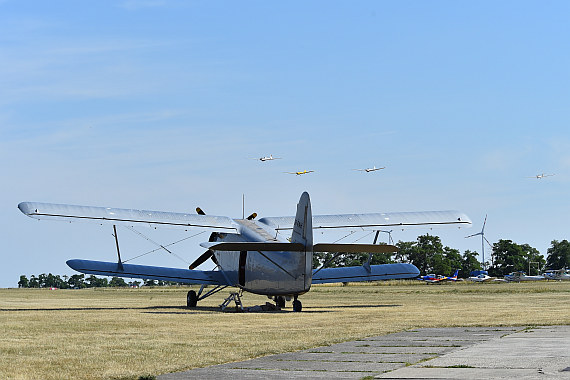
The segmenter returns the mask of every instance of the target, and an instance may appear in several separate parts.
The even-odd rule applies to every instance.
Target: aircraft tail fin
[[[304,248],[304,252],[300,252],[299,254],[304,256],[304,282],[305,290],[309,290],[311,285],[312,277],[313,240],[312,215],[309,193],[303,192],[297,205],[297,211],[295,217],[291,239],[291,244],[301,244]]]
[[[312,246],[313,242],[312,215],[309,195],[307,192],[303,192],[297,205],[297,209],[291,239],[291,243],[298,243],[302,244],[306,247]]]

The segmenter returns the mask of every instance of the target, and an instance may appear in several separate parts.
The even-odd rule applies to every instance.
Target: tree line
[[[483,266],[478,260],[479,252],[467,250],[461,254],[459,250],[444,246],[438,236],[426,234],[420,236],[414,241],[409,242],[399,241],[396,245],[399,251],[395,253],[376,253],[370,255],[370,264],[374,265],[401,262],[408,262],[415,265],[423,274],[432,273],[450,275],[459,268],[460,277],[468,277],[472,271],[482,270]],[[521,271],[528,272],[529,275],[536,274],[545,269],[561,269],[570,267],[570,242],[566,240],[559,241],[553,240],[547,251],[546,259],[534,248],[527,244],[518,244],[510,240],[502,239],[492,245],[492,250],[490,261],[486,262],[485,266],[491,276],[503,276],[512,272]],[[24,288],[46,288],[75,289],[99,287],[137,287],[141,285],[141,281],[126,282],[121,277],[113,277],[109,280],[92,275],[86,278],[84,274],[77,274],[70,276],[62,276],[44,273],[37,276],[33,275],[28,279],[25,275],[21,275],[17,286]],[[313,267],[318,268],[322,266],[329,267],[356,266],[362,265],[368,261],[369,255],[365,253],[357,254],[338,254],[327,252],[323,253],[315,253],[313,257]],[[142,284],[146,286],[157,286],[174,285],[174,282],[151,280],[143,280]]]
[[[459,268],[460,277],[468,277],[471,272],[483,269],[483,265],[478,260],[479,252],[467,250],[461,254],[459,250],[444,246],[438,236],[427,234],[419,236],[414,242],[399,241],[396,245],[399,251],[395,253],[378,253],[370,255],[370,264],[373,265],[400,262],[407,262],[415,265],[424,274],[431,273],[450,275]],[[527,244],[518,244],[510,240],[502,239],[492,245],[491,259],[484,264],[491,276],[503,276],[512,272],[519,271],[529,272],[528,274],[536,274],[545,269],[558,269],[570,267],[570,242],[553,240],[548,250],[546,260],[538,250]],[[332,252],[314,254],[313,265],[316,269],[321,266],[330,267],[355,266],[362,265],[367,262],[369,257],[368,253],[354,254],[343,254],[335,256]]]
[[[126,282],[123,278],[117,277],[112,277],[109,281],[106,277],[101,278],[94,275],[87,277],[83,274],[76,274],[71,276],[63,275],[64,276],[43,273],[37,276],[31,275],[29,279],[25,275],[21,275],[18,284],[18,288],[48,288],[71,289],[96,288],[103,287],[138,287],[142,284],[145,286],[162,286],[176,284],[168,281],[151,280],[147,279],[142,281],[134,281]]]

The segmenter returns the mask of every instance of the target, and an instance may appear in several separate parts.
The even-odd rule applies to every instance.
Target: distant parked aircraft
[[[570,270],[564,269],[561,269],[557,270],[547,270],[543,275],[546,279],[555,280],[564,280],[569,281],[570,279]]]
[[[441,275],[429,274],[425,276],[419,277],[418,280],[424,281],[428,284],[433,283],[439,283],[449,281],[454,281],[452,282],[458,281],[458,274],[459,270],[456,270],[453,275],[449,277]]]
[[[533,281],[537,281],[546,280],[545,276],[541,275],[535,276],[527,276],[524,272],[520,271],[516,272],[513,272],[509,274],[504,276],[505,280],[509,281],[510,282]]]
[[[384,167],[380,167],[378,168],[374,166],[375,167],[370,168],[360,169],[352,169],[356,171],[371,172],[381,170],[386,168]]]
[[[491,277],[485,274],[479,274],[479,275],[471,277],[470,276],[467,280],[475,282],[486,282],[493,281],[497,279],[496,277]]]

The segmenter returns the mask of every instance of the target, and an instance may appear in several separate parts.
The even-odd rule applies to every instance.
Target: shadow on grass
[[[196,311],[219,311],[219,307],[197,307],[190,309],[184,306],[147,306],[143,307],[69,307],[37,308],[0,308],[0,312],[18,312],[41,311],[76,311],[119,310],[137,310],[141,311],[150,310],[177,310],[189,312]]]
[[[373,305],[345,305],[339,304],[341,305],[337,305],[321,306],[315,308],[319,308],[328,309],[330,308],[332,309],[359,308],[357,309],[364,308],[379,308],[398,307],[402,307],[403,305],[394,304],[380,305],[377,304]],[[309,306],[305,307],[308,308],[312,308]]]
[[[144,313],[155,314],[190,314],[198,312],[244,313],[263,314],[271,313],[275,314],[284,313],[293,313],[295,312],[291,309],[264,311],[238,311],[233,307],[229,307],[223,311],[217,306],[197,306],[193,308],[188,308],[185,306],[147,306],[143,307],[69,307],[37,308],[0,308],[0,312],[20,312],[43,311],[57,312],[58,311],[94,311],[127,310],[140,311]],[[301,313],[324,313],[331,312],[334,310],[321,310],[324,309],[373,308],[400,307],[403,305],[331,305],[327,306],[320,306],[312,307],[306,305]]]

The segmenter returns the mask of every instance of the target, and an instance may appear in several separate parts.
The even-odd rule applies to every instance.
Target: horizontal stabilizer
[[[67,261],[67,265],[80,273],[99,275],[132,278],[136,278],[156,280],[169,281],[188,284],[230,285],[220,271],[205,271],[163,267],[128,264],[119,264],[115,262],[106,262],[75,259]]]
[[[335,252],[358,253],[389,253],[398,252],[398,247],[391,245],[384,245],[362,244],[350,244],[318,243],[313,246],[313,252]]]
[[[300,252],[305,251],[305,245],[298,243],[274,242],[205,242],[200,244],[202,247],[217,251],[293,251]]]
[[[414,265],[405,263],[398,263],[394,264],[371,265],[369,270],[363,266],[344,267],[336,268],[326,268],[319,270],[314,270],[314,275],[312,281],[313,284],[348,282],[377,281],[382,280],[416,278],[419,274],[419,270]]]

